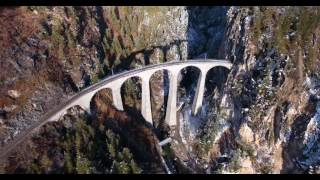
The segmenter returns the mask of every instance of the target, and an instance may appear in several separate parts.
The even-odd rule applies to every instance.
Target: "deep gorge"
[[[160,158],[163,157],[172,173],[319,173],[319,106],[320,88],[319,37],[319,8],[313,7],[167,7],[30,7],[0,8],[0,26],[9,28],[0,30],[0,69],[4,70],[0,74],[0,138],[2,147],[9,142],[21,132],[39,120],[43,114],[69,97],[104,78],[123,71],[163,62],[201,58],[227,59],[234,64],[231,71],[221,68],[213,68],[207,75],[203,108],[197,117],[189,116],[199,72],[196,68],[186,68],[180,73],[177,106],[181,107],[178,113],[179,125],[172,130],[164,121],[168,91],[168,71],[159,71],[152,76],[150,85],[153,122],[153,128],[146,124],[140,112],[141,104],[141,83],[139,78],[133,78],[125,82],[121,89],[125,112],[117,111],[111,104],[111,93],[106,90],[101,90],[91,103],[94,113],[90,116],[78,107],[70,109],[68,114],[56,122],[46,124],[27,141],[19,146],[6,163],[0,165],[1,173],[166,173]],[[175,137],[172,142],[162,147],[161,155],[156,143],[170,136]]]

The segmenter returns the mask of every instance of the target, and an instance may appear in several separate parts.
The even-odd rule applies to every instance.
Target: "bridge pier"
[[[204,68],[206,69],[199,69],[201,70],[199,76],[197,84],[197,87],[193,102],[192,107],[192,114],[195,115],[197,114],[202,105],[204,92],[205,88],[205,84],[207,72],[209,71],[209,68]]]
[[[165,122],[167,122],[169,126],[173,126],[176,125],[176,121],[177,101],[177,92],[178,76],[180,72],[180,68],[178,69],[173,69],[169,70],[169,92],[167,104],[166,114],[165,118]]]
[[[112,91],[113,104],[117,110],[123,111],[124,110],[122,100],[121,94],[121,90],[122,82],[118,82],[120,83],[115,83],[111,86],[110,87]]]
[[[148,72],[139,77],[142,79],[142,90],[141,107],[141,112],[146,121],[147,121],[151,124],[153,124],[152,117],[151,103],[150,96],[150,85],[149,80],[153,73],[148,73]]]

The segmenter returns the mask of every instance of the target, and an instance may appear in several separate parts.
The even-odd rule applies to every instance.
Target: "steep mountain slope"
[[[181,73],[178,94],[178,126],[171,129],[164,123],[165,109],[168,87],[168,75],[165,71],[156,73],[150,82],[154,127],[150,127],[143,119],[140,113],[141,95],[139,78],[132,78],[121,87],[126,111],[122,112],[113,109],[110,100],[111,94],[105,90],[100,91],[92,102],[92,109],[94,113],[90,116],[77,107],[70,109],[68,114],[57,122],[47,124],[12,153],[6,164],[0,166],[1,172],[70,173],[164,173],[167,165],[172,173],[320,173],[320,130],[320,51],[320,9],[316,7],[15,7],[0,9],[0,25],[7,28],[0,29],[0,138],[3,146],[42,116],[46,112],[83,88],[115,73],[134,68],[166,61],[202,58],[224,58],[230,60],[233,64],[231,71],[221,68],[214,68],[207,75],[205,96],[202,111],[196,116],[190,116],[190,109],[199,72],[196,68],[184,69]],[[173,142],[164,146],[161,153],[157,145],[158,141],[166,137],[171,133]],[[167,161],[165,165],[161,156]]]
[[[319,83],[320,64],[319,59],[319,30],[320,26],[319,15],[319,8],[311,7],[233,7],[228,10],[227,40],[225,44],[226,57],[232,61],[234,66],[229,75],[226,88],[218,103],[217,121],[225,120],[229,128],[224,129],[221,138],[217,141],[219,145],[213,145],[208,142],[211,148],[209,155],[213,165],[211,171],[220,172],[263,173],[319,173],[318,125]]]

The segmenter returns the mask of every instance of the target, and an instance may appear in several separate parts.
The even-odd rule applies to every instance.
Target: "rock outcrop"
[[[317,42],[320,36],[319,31],[318,7],[231,7],[228,12],[228,18],[225,49],[225,56],[233,62],[234,66],[229,75],[224,91],[223,98],[228,99],[219,106],[220,116],[227,117],[231,131],[236,138],[229,143],[236,144],[235,149],[241,149],[237,162],[241,162],[237,168],[229,168],[236,160],[225,161],[226,165],[222,167],[224,172],[244,172],[240,169],[248,165],[250,160],[253,165],[251,170],[245,172],[268,173],[308,173],[317,172],[319,160],[309,152],[312,146],[314,154],[318,151],[314,142],[318,140],[317,124],[316,107],[319,100],[319,51]],[[221,155],[226,155],[233,158],[236,151],[230,151],[224,154],[220,147]]]

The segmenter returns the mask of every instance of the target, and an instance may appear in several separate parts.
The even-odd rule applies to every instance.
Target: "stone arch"
[[[142,82],[142,78],[138,75],[134,75],[127,78],[122,81],[120,90],[121,92],[122,101],[124,109],[124,110],[127,108],[133,108],[137,110],[141,111],[141,99],[142,85],[141,87]]]
[[[177,107],[177,111],[180,113],[179,109],[186,107],[188,108],[188,107],[194,103],[194,100],[196,95],[196,91],[197,83],[202,73],[201,68],[195,65],[189,65],[181,69],[179,76],[179,82],[177,94],[178,103]]]
[[[149,74],[145,72],[142,72],[131,76],[123,81],[121,88],[121,92],[122,100],[123,103],[125,108],[124,109],[125,111],[128,107],[129,108],[134,111],[140,111],[145,120],[151,124],[152,125],[153,124],[152,117],[152,113],[150,99],[150,87],[149,85],[150,81],[150,77],[153,73]],[[129,97],[124,95],[126,94],[125,93],[131,96],[130,101],[129,101],[125,99]],[[134,85],[132,87],[132,84],[126,87],[126,83],[130,83],[132,81]],[[128,104],[128,102],[131,103],[135,103],[133,104]],[[128,93],[128,89],[129,87],[129,91]]]
[[[189,79],[189,83],[191,81],[197,81],[198,79],[197,77],[199,76],[201,72],[201,68],[197,67],[199,66],[194,65],[190,64],[192,65],[189,65],[185,67],[180,70],[179,77],[184,78],[185,78]],[[181,79],[182,82],[179,83],[179,85],[187,85],[188,80],[186,83],[185,79]]]
[[[158,128],[160,135],[165,128],[165,118],[166,108],[168,100],[169,88],[169,71],[164,68],[160,68],[151,73],[149,81],[150,91],[150,101],[152,112],[151,111],[154,127]]]
[[[223,81],[216,83],[221,80],[221,77],[227,77],[228,76],[219,75],[216,71],[220,69],[222,69],[226,71],[229,71],[229,68],[225,66],[217,65],[219,66],[213,66],[209,67],[204,71],[202,71],[200,76],[198,80],[198,84],[196,90],[196,94],[193,102],[192,111],[193,115],[196,115],[199,111],[201,108],[203,103],[203,99],[208,96],[208,93],[212,93],[210,94],[215,95],[216,91],[214,90],[218,83],[219,85],[221,88],[226,81],[226,78]],[[220,90],[222,88],[218,89],[218,92],[219,94]],[[225,72],[226,74],[229,72]],[[211,85],[208,84],[212,83],[211,84]],[[210,81],[215,81],[213,82]],[[209,86],[209,90],[208,88]]]
[[[102,103],[106,105],[109,105],[114,106],[113,103],[113,98],[112,89],[108,87],[104,87],[95,91],[90,101],[90,107],[93,107],[91,112],[92,114],[96,114],[97,113],[93,111],[97,110],[98,105],[99,106],[101,106],[101,102]]]
[[[218,84],[220,89],[218,90],[221,90],[221,86],[226,82],[228,75],[227,75],[230,71],[230,69],[228,67],[220,65],[216,66],[212,66],[208,71],[206,75],[206,87],[210,87],[214,88],[216,84]],[[209,92],[213,90],[212,89],[208,89]]]

